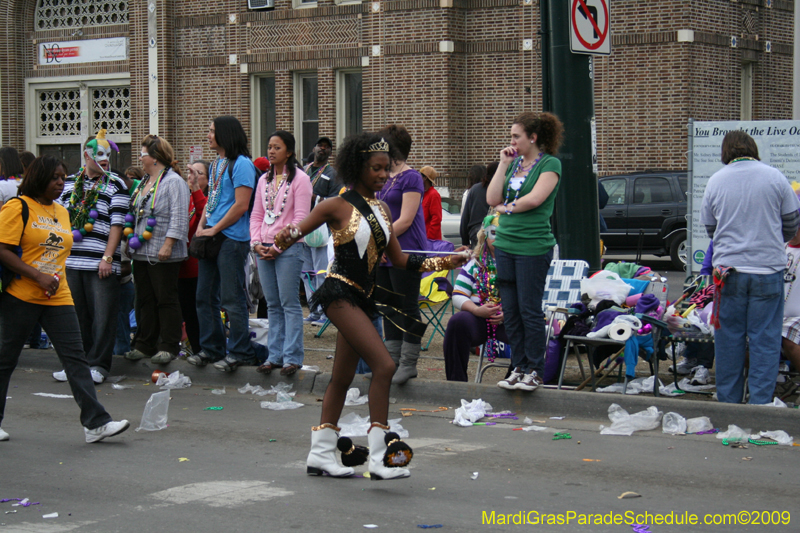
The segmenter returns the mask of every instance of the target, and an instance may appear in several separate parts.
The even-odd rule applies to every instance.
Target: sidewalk
[[[470,400],[479,398],[491,404],[495,411],[510,410],[532,417],[562,416],[595,421],[609,426],[607,411],[610,403],[617,403],[632,414],[653,405],[663,412],[675,411],[686,418],[705,416],[710,418],[714,426],[723,430],[730,424],[755,431],[766,430],[784,430],[800,441],[800,410],[794,409],[719,403],[714,401],[697,401],[684,398],[655,397],[648,395],[631,396],[549,389],[540,389],[532,393],[499,389],[494,382],[482,384],[442,381],[416,378],[401,386],[393,386],[390,395],[399,403],[428,404],[434,406],[460,407],[460,399]],[[301,371],[288,378],[275,374],[267,376],[256,373],[255,367],[242,367],[231,373],[222,373],[209,366],[199,368],[179,360],[165,366],[152,364],[147,360],[133,362],[115,356],[112,376],[126,375],[128,379],[149,381],[154,370],[178,371],[190,377],[195,386],[239,388],[247,383],[268,387],[283,381],[293,383],[296,393],[322,397],[330,379],[330,374]],[[59,361],[52,350],[23,350],[17,370],[29,368],[46,372],[62,370]],[[365,394],[370,382],[357,375],[352,385]],[[111,385],[104,384],[97,387],[103,388]]]

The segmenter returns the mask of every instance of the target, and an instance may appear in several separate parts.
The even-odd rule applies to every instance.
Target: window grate
[[[81,104],[80,93],[78,89],[54,89],[37,91],[39,125],[38,130],[40,136],[58,136],[81,135]]]
[[[92,131],[97,131],[101,129],[106,129],[108,134],[115,135],[123,135],[131,133],[130,117],[131,119],[130,92],[130,87],[115,87],[111,88],[92,88],[92,110],[93,116]]]
[[[42,31],[56,29],[64,29],[111,25],[128,23],[128,0],[111,1],[107,0],[38,0],[35,15],[35,31]]]

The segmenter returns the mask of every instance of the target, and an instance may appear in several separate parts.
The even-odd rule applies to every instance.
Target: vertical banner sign
[[[570,15],[570,48],[573,53],[597,55],[609,55],[611,51],[610,22],[610,0],[571,0]]]
[[[689,273],[699,273],[710,241],[704,226],[699,222],[705,188],[710,177],[723,167],[721,156],[722,141],[726,133],[733,130],[743,130],[753,138],[758,146],[759,156],[762,162],[780,170],[787,178],[789,182],[800,182],[800,121],[780,120],[776,121],[747,121],[693,122],[691,145],[692,171],[689,177],[689,192],[692,206],[689,221],[689,233],[691,256],[689,260]]]

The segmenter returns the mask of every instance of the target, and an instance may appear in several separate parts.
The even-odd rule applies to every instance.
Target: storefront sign
[[[728,131],[740,129],[748,133],[756,141],[761,161],[780,170],[790,182],[796,181],[800,182],[800,121],[781,120],[777,121],[736,121],[714,122],[694,122],[690,131],[690,155],[692,164],[689,174],[689,204],[690,208],[689,231],[690,252],[689,261],[690,273],[699,273],[710,240],[707,235],[705,228],[700,222],[700,215],[705,189],[710,177],[722,167],[721,154],[722,140]]]
[[[39,65],[77,64],[107,61],[118,61],[128,59],[128,47],[129,39],[125,37],[97,39],[60,42],[44,42],[39,44]]]

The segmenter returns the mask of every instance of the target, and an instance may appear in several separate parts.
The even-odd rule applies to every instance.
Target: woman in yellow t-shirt
[[[52,342],[66,372],[75,400],[81,408],[80,420],[84,428],[87,443],[96,442],[124,431],[130,426],[128,420],[114,421],[98,401],[83,347],[78,321],[64,271],[66,259],[70,253],[72,242],[69,214],[65,208],[54,202],[62,194],[66,169],[54,156],[42,156],[33,161],[19,187],[19,197],[6,202],[0,213],[0,265],[16,273],[14,280],[0,292],[0,425],[2,422],[9,382],[29,333],[37,321],[42,325]],[[0,428],[0,441],[8,440],[10,435]]]

